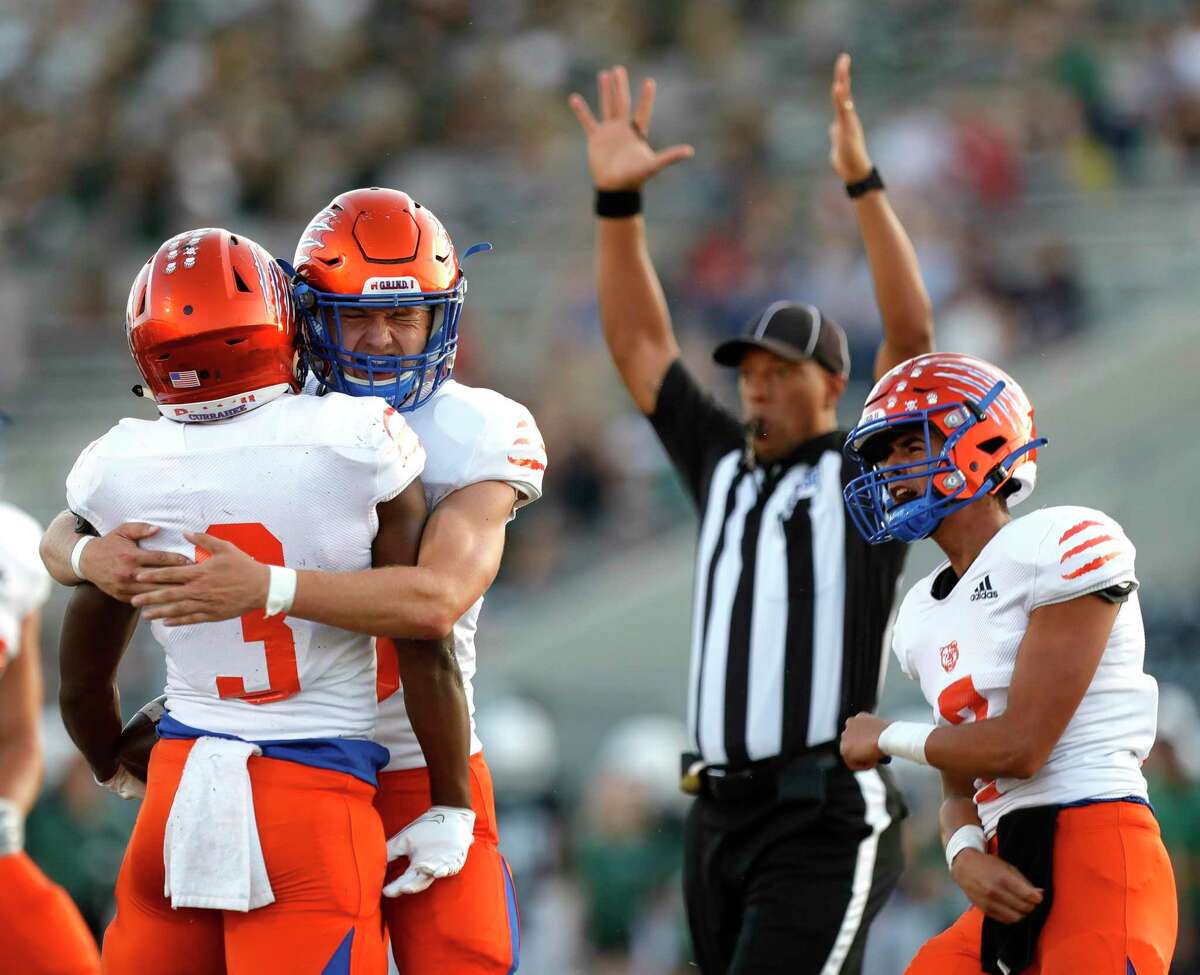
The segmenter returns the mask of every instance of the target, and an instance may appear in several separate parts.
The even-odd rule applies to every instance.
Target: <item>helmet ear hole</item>
[[[996,436],[982,442],[978,445],[978,449],[990,454],[994,454],[1005,446],[1006,441],[1004,437]]]
[[[236,288],[239,292],[248,293],[252,293],[252,289],[248,286],[239,273],[236,268],[232,270]]]
[[[1010,478],[1002,484],[997,493],[998,498],[1006,502],[1012,496],[1019,492],[1022,487],[1021,483],[1015,478]]]

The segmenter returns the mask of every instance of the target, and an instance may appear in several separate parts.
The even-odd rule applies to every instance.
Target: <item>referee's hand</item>
[[[867,712],[861,712],[847,720],[840,741],[840,751],[843,759],[850,770],[861,771],[871,769],[886,758],[880,750],[878,744],[880,734],[891,722]]]
[[[849,54],[843,53],[837,58],[831,90],[833,118],[829,128],[831,165],[843,183],[853,183],[866,178],[874,167],[867,150],[863,127],[855,108],[851,88],[851,60]]]
[[[636,109],[632,104],[628,74],[622,65],[598,74],[599,120],[594,116],[582,95],[574,92],[569,99],[569,105],[579,121],[587,138],[588,159],[594,186],[604,191],[637,190],[649,179],[667,166],[693,156],[695,150],[689,145],[675,145],[660,151],[653,150],[648,141],[656,84],[650,78],[644,79]]]

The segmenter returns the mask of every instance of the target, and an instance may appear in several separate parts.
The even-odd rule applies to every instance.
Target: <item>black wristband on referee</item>
[[[862,180],[852,183],[845,184],[847,195],[852,199],[856,199],[873,190],[883,190],[885,187],[877,167],[872,167],[870,173]]]
[[[595,193],[595,213],[597,217],[606,218],[622,218],[634,216],[642,213],[642,203],[640,190],[605,190],[597,189]]]

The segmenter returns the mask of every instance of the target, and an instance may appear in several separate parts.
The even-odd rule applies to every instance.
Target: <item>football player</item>
[[[36,554],[42,530],[32,518],[14,506],[0,503],[0,956],[12,970],[38,975],[89,975],[99,972],[99,958],[94,939],[67,892],[50,882],[23,850],[24,820],[37,795],[42,769],[41,730],[42,682],[39,645],[40,611],[49,594],[49,580]]]
[[[311,220],[296,249],[297,295],[309,306],[304,319],[308,353],[319,393],[383,397],[405,415],[426,449],[424,488],[431,513],[415,567],[340,573],[300,571],[291,616],[367,633],[451,636],[470,703],[476,666],[474,640],[483,598],[500,568],[506,525],[520,507],[540,497],[547,453],[529,410],[494,391],[466,386],[451,379],[466,283],[449,235],[432,212],[395,189],[371,188],[342,193]],[[411,726],[416,702],[406,672],[403,687],[381,701],[377,738],[391,753],[376,802],[389,837],[389,856],[409,858],[406,874],[388,884],[383,907],[396,964],[407,975],[510,973],[519,964],[519,929],[514,881],[498,846],[492,785],[480,742],[471,727],[470,804],[457,802],[432,778]],[[147,616],[169,625],[233,618],[264,605],[270,585],[266,566],[233,547],[214,541],[213,558],[191,567],[137,569],[146,554],[128,537],[112,536],[100,557],[84,564],[84,573],[122,598],[134,598]],[[459,875],[428,885],[466,856]],[[124,530],[133,536],[147,529],[135,525]],[[385,646],[381,651],[381,673],[388,659]]]
[[[895,623],[893,648],[905,674],[919,681],[936,723],[890,722],[865,712],[847,720],[840,749],[851,768],[868,769],[888,756],[904,757],[940,769],[944,788],[941,822],[950,872],[973,905],[952,927],[926,944],[907,969],[913,975],[973,975],[986,971],[1034,972],[1043,975],[1165,975],[1171,964],[1177,917],[1174,881],[1140,768],[1154,741],[1158,686],[1143,670],[1145,642],[1138,600],[1134,547],[1117,522],[1098,510],[1075,506],[1048,507],[1013,520],[1008,509],[1028,497],[1036,483],[1038,438],[1031,401],[1011,377],[988,363],[961,354],[937,353],[909,359],[883,376],[868,397],[860,423],[849,435],[845,452],[863,471],[844,491],[851,514],[867,541],[934,539],[947,559],[908,592]]]
[[[106,933],[102,954],[106,971],[138,972],[152,956],[169,958],[172,972],[259,971],[377,973],[387,966],[378,898],[386,866],[385,836],[373,804],[378,773],[389,753],[375,741],[377,667],[371,638],[287,615],[298,566],[341,570],[414,561],[427,510],[419,479],[425,456],[415,433],[395,410],[377,397],[299,396],[296,314],[290,281],[255,242],[221,229],[200,229],[168,239],[139,272],[127,305],[127,338],[146,387],[163,416],[154,422],[126,419],[84,450],[67,480],[68,507],[85,526],[104,533],[134,519],[152,520],[161,530],[144,544],[201,561],[226,547],[246,550],[268,567],[268,594],[260,606],[226,623],[152,629],[167,655],[167,712],[159,721],[142,806],[117,883],[117,915]],[[113,677],[136,610],[80,585],[63,626],[63,720],[102,783],[126,796],[142,791],[117,749],[121,730]],[[411,708],[426,753],[467,801],[467,706],[451,650],[436,639],[394,641],[407,677],[418,692]],[[86,534],[73,545],[73,566],[91,543]]]

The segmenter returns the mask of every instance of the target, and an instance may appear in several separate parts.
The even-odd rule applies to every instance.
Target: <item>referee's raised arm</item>
[[[694,155],[693,147],[680,144],[657,152],[647,143],[655,93],[653,79],[644,80],[636,111],[632,108],[628,74],[623,66],[598,73],[599,120],[593,115],[582,95],[574,94],[568,100],[587,137],[588,161],[597,195],[597,271],[602,328],[615,365],[638,408],[646,415],[654,413],[663,378],[679,353],[665,298],[647,248],[644,222],[640,214],[640,190],[644,183],[667,166]]]
[[[874,376],[876,380],[899,362],[934,350],[934,330],[932,306],[921,276],[916,253],[908,236],[891,206],[879,175],[868,154],[863,127],[856,110],[852,95],[849,54],[843,53],[837,58],[831,89],[833,118],[829,128],[831,165],[854,201],[857,222],[864,244],[883,326],[883,339],[874,362]]]

